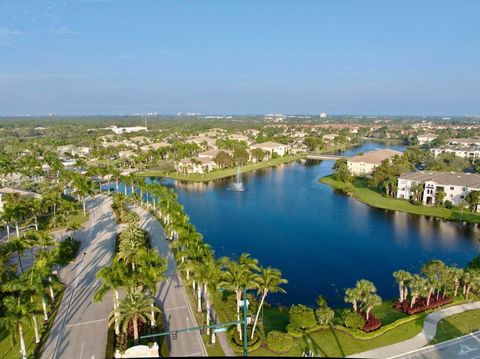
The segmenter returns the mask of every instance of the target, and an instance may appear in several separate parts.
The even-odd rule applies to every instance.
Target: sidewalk
[[[410,351],[421,348],[429,344],[430,342],[435,336],[437,328],[438,322],[447,317],[474,309],[480,309],[480,302],[474,302],[450,307],[428,314],[424,322],[422,331],[414,337],[405,341],[364,352],[355,354],[348,357],[357,358],[387,358],[397,356]]]

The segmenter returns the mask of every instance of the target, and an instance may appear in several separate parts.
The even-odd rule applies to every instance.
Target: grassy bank
[[[436,335],[430,344],[434,344],[468,334],[472,332],[480,330],[480,309],[476,309],[457,314],[447,318],[440,321],[438,325]]]
[[[137,176],[152,177],[161,177],[184,181],[201,182],[206,182],[219,179],[235,176],[237,172],[237,168],[230,168],[213,171],[205,174],[186,174],[175,172],[167,172],[156,170],[149,170],[136,173]],[[268,161],[245,165],[240,167],[240,172],[243,173],[254,171],[259,169],[272,167],[291,162],[304,158],[309,154],[306,153],[302,153],[289,156],[281,157]],[[313,152],[315,154],[320,154],[334,152],[344,150],[351,147],[357,146],[357,144],[346,144],[332,147]]]
[[[333,188],[352,195],[356,199],[364,203],[377,208],[385,209],[439,218],[447,220],[459,221],[463,221],[471,223],[480,223],[480,214],[474,213],[466,209],[462,212],[457,208],[449,209],[442,207],[431,207],[420,205],[415,205],[405,200],[397,199],[386,197],[380,193],[367,187],[367,181],[363,178],[357,178],[351,183],[347,183],[335,180],[332,175],[320,178],[320,182],[329,185]]]

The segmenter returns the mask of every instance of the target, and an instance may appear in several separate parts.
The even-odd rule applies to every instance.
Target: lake
[[[399,269],[418,271],[422,264],[432,259],[440,259],[451,265],[465,266],[480,250],[480,231],[478,226],[455,223],[402,213],[372,208],[350,197],[337,193],[328,186],[318,182],[321,177],[332,173],[333,161],[298,161],[293,163],[256,171],[243,175],[246,191],[236,192],[227,190],[234,178],[206,183],[192,183],[188,184],[172,181],[165,181],[174,187],[192,222],[207,242],[213,246],[217,257],[226,256],[235,257],[246,251],[259,260],[262,266],[270,266],[280,269],[289,282],[286,286],[287,294],[272,295],[269,301],[274,304],[289,305],[297,303],[313,305],[318,294],[324,295],[332,306],[345,305],[343,301],[344,288],[353,287],[357,279],[369,279],[376,285],[379,293],[384,299],[396,297],[398,290],[391,273]],[[367,141],[362,146],[342,152],[348,156],[373,149],[388,148],[403,150],[402,146],[391,146]]]

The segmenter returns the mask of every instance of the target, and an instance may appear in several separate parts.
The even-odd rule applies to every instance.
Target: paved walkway
[[[166,320],[166,330],[172,331],[173,330],[197,326],[194,315],[186,294],[181,277],[176,272],[176,265],[174,257],[169,247],[162,227],[158,221],[147,211],[139,207],[135,207],[135,211],[140,215],[140,223],[141,227],[148,231],[150,236],[152,247],[157,249],[162,256],[166,257],[167,261],[167,280],[158,284],[158,291],[155,299],[162,311]],[[178,333],[176,341],[168,337],[170,352],[170,356],[174,357],[197,356],[208,356],[208,355],[201,337],[199,331],[195,331]]]
[[[447,317],[466,311],[474,309],[480,309],[480,302],[474,302],[450,307],[428,314],[424,322],[424,325],[422,331],[414,337],[405,341],[364,352],[355,354],[349,357],[358,358],[388,358],[398,356],[410,351],[421,348],[429,344],[431,340],[435,337],[438,322]]]
[[[95,303],[92,297],[101,284],[96,278],[97,271],[111,262],[114,252],[115,235],[118,229],[111,206],[111,199],[105,196],[97,196],[88,200],[87,204],[92,210],[88,221],[82,230],[78,231],[76,238],[81,241],[81,249],[74,263],[62,268],[60,272],[60,278],[66,285],[61,304],[42,355],[42,359],[72,358],[89,359],[95,359],[104,358],[107,339],[107,318],[112,308],[111,295],[107,294],[101,303]]]

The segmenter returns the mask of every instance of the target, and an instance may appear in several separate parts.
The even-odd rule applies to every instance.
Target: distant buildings
[[[413,172],[402,174],[398,179],[398,183],[397,198],[404,199],[416,199],[415,196],[421,196],[421,202],[426,205],[431,205],[435,204],[438,193],[445,192],[442,202],[449,201],[455,205],[461,204],[466,196],[470,191],[480,191],[480,175],[476,174],[451,172],[429,171],[427,172]],[[421,185],[421,193],[416,193],[416,185]]]
[[[110,130],[116,134],[128,133],[144,131],[149,131],[146,129],[148,128],[143,126],[123,127],[118,127],[114,125],[113,125],[106,128],[108,130]]]
[[[0,188],[0,213],[2,213],[4,208],[4,202],[2,199],[5,195],[10,194],[18,194],[20,197],[25,198],[41,198],[41,197],[38,193],[27,191],[12,188],[6,187],[2,187],[4,188]]]
[[[430,150],[432,154],[436,157],[443,154],[449,153],[453,154],[458,157],[465,158],[470,160],[479,159],[480,157],[480,146],[476,146],[478,147],[451,147],[433,148]]]
[[[211,158],[207,157],[199,157],[195,158],[186,158],[179,161],[175,163],[175,167],[177,172],[183,172],[191,174],[191,173],[196,174],[204,174],[218,168],[218,166],[215,161]]]
[[[418,135],[417,138],[419,142],[420,146],[421,145],[432,142],[433,141],[437,138],[437,135],[431,134],[424,134],[422,135]]]
[[[320,114],[320,118],[323,119],[327,118],[327,113],[323,112],[321,113]]]
[[[389,149],[381,149],[377,150],[371,151],[352,157],[347,160],[347,165],[352,175],[357,176],[365,176],[371,174],[375,168],[381,165],[384,160],[390,160],[394,157],[398,155],[402,155],[402,152],[397,151]]]

